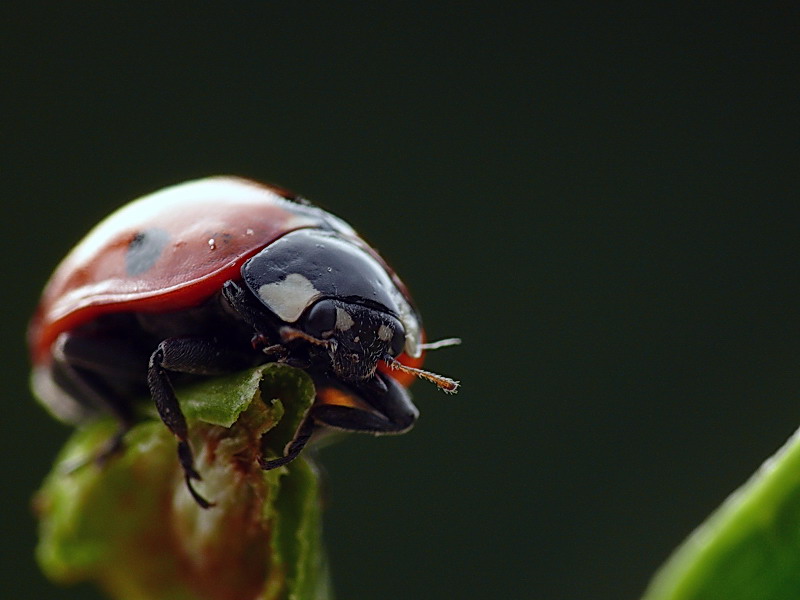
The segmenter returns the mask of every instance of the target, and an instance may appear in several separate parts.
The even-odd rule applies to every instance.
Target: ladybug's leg
[[[236,349],[222,345],[216,338],[192,337],[175,337],[162,341],[150,357],[147,380],[150,391],[161,419],[178,439],[178,455],[189,491],[200,506],[207,508],[212,505],[195,491],[191,482],[201,478],[194,465],[194,457],[188,442],[188,427],[168,375],[167,371],[201,375],[218,375],[232,372],[249,365],[248,359]]]
[[[286,464],[298,456],[317,427],[321,425],[352,432],[364,432],[376,435],[403,433],[412,427],[419,413],[406,390],[391,377],[378,372],[370,381],[362,384],[350,386],[324,378],[314,378],[318,396],[307,417],[298,429],[292,441],[286,446],[283,457],[270,460],[261,459],[260,463],[263,469],[269,470]]]
[[[342,430],[371,433],[377,435],[402,433],[410,429],[417,419],[419,412],[413,404],[407,390],[391,377],[382,373],[377,373],[370,381],[350,388],[343,388],[339,386],[328,387],[323,384],[318,390],[318,398],[309,415],[318,423]]]
[[[305,418],[297,430],[293,438],[287,445],[284,450],[284,456],[275,459],[267,460],[262,457],[258,460],[262,469],[266,470],[270,470],[287,464],[296,458],[304,448],[315,430],[315,426],[314,421],[310,418]]]
[[[53,347],[53,380],[67,395],[84,408],[110,413],[116,418],[119,424],[118,430],[98,456],[101,462],[121,449],[123,437],[132,426],[134,421],[132,397],[136,395],[141,373],[142,357],[131,351],[130,345],[109,340],[64,333],[57,340]]]

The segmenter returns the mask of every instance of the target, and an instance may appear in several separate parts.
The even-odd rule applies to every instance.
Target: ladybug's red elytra
[[[149,392],[163,421],[178,439],[178,454],[189,490],[201,507],[211,506],[191,485],[199,478],[188,441],[187,425],[171,386],[171,378],[223,374],[274,360],[305,368],[315,382],[318,397],[281,458],[259,461],[268,470],[293,460],[317,431],[327,428],[380,434],[403,433],[412,427],[419,413],[405,388],[415,376],[426,378],[445,391],[456,392],[458,382],[420,369],[424,350],[458,341],[425,344],[420,317],[404,284],[376,252],[341,219],[282,189],[234,177],[213,177],[173,186],[131,202],[102,221],[71,251],[53,273],[29,326],[28,337],[33,365],[32,384],[35,395],[58,419],[77,424],[102,413],[115,415],[121,427],[110,447],[118,445],[134,420],[134,402]]]

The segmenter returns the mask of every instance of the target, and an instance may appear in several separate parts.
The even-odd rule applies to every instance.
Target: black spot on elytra
[[[166,246],[169,240],[169,235],[167,231],[157,228],[153,228],[138,232],[129,243],[125,258],[126,273],[133,276],[141,274],[149,270],[154,265]]]

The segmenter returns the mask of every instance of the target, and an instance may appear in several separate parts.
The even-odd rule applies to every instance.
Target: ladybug
[[[135,401],[150,394],[161,418],[178,440],[178,455],[190,493],[202,507],[212,506],[191,485],[200,478],[188,440],[187,424],[172,387],[175,380],[228,373],[277,360],[306,369],[316,385],[316,399],[280,458],[259,460],[265,470],[293,461],[314,434],[327,428],[376,434],[397,434],[410,430],[419,414],[406,389],[415,376],[425,378],[447,392],[455,392],[459,382],[420,369],[424,350],[459,343],[454,339],[426,345],[419,314],[404,284],[383,260],[346,222],[284,189],[234,177],[212,177],[167,188],[127,204],[97,225],[62,261],[47,284],[28,329],[34,395],[58,418],[74,425],[104,413],[116,417],[120,429],[105,451],[113,454],[134,422]]]

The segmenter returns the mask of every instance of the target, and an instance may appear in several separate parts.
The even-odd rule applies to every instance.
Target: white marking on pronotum
[[[258,291],[260,298],[275,314],[285,322],[290,323],[296,322],[305,310],[309,306],[322,295],[307,278],[300,274],[294,273],[288,275],[283,280],[261,286]]]
[[[391,328],[385,324],[381,324],[377,331],[377,337],[381,340],[387,342],[392,339],[393,333]]]
[[[348,330],[355,324],[353,319],[349,313],[345,310],[339,307],[336,307],[336,318],[335,329],[339,331],[343,332]]]

